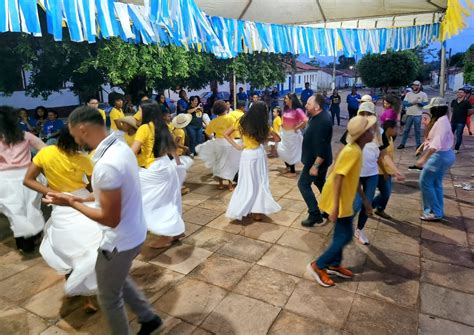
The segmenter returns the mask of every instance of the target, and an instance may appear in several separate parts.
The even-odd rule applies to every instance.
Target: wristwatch
[[[317,170],[319,168],[320,164],[316,163],[314,165],[313,163],[313,168],[314,166]]]

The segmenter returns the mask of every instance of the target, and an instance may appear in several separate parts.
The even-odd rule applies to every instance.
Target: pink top
[[[454,136],[451,129],[451,125],[447,115],[445,115],[438,119],[434,124],[429,133],[427,138],[428,148],[430,149],[434,149],[437,151],[447,151],[451,149],[453,145],[454,141]]]
[[[397,113],[391,108],[387,108],[389,109],[385,109],[383,113],[380,116],[380,120],[381,124],[388,120],[395,120],[395,122],[398,118],[398,117]]]
[[[282,123],[284,128],[294,128],[302,122],[306,122],[308,119],[304,111],[303,110],[298,108],[299,109],[289,109],[284,112],[282,118]]]
[[[14,145],[8,145],[0,139],[0,171],[5,170],[20,168],[28,166],[31,161],[31,155],[30,146],[38,149],[46,145],[39,139],[39,138],[28,132],[24,132],[24,140]]]

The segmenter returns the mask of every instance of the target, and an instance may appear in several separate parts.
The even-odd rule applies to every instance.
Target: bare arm
[[[41,139],[36,136],[32,134],[29,134],[29,142],[32,147],[39,151],[40,150],[46,146],[46,145]]]
[[[23,185],[35,191],[44,195],[45,195],[50,192],[54,192],[53,190],[46,186],[38,182],[36,179],[42,171],[42,169],[31,162],[26,173],[23,183]]]
[[[405,176],[399,171],[391,157],[387,154],[386,150],[382,150],[379,157],[379,165],[384,172],[385,174],[385,169],[383,163],[387,164],[389,168],[393,171],[395,176],[398,181],[401,181],[405,180]]]
[[[230,136],[234,133],[235,129],[232,127],[233,128],[229,128],[224,134],[225,139],[236,149],[238,150],[242,150],[244,149],[243,145],[241,145],[237,144],[233,138]]]
[[[342,184],[344,176],[345,175],[335,174],[334,179],[334,197],[333,202],[334,206],[331,213],[329,213],[329,220],[332,222],[336,222],[339,212],[339,206],[342,187]]]
[[[277,133],[272,130],[270,134],[272,136],[273,140],[273,142],[280,142],[281,140],[281,138],[278,133]]]
[[[105,226],[113,228],[117,227],[121,219],[121,189],[117,189],[113,190],[101,190],[99,200],[101,208],[96,208],[88,207],[71,195],[54,192],[49,192],[43,200],[45,203],[71,207],[77,210],[89,218]]]
[[[308,121],[304,121],[300,123],[295,127],[295,131],[302,129],[306,126],[307,122]]]
[[[139,151],[140,152],[142,144],[141,142],[135,140],[132,144],[131,148],[135,155],[138,155]]]

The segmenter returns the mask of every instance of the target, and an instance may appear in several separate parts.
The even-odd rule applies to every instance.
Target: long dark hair
[[[384,100],[391,105],[391,108],[397,113],[399,113],[401,110],[401,99],[395,95],[389,94],[384,97]]]
[[[8,106],[0,106],[0,138],[5,144],[10,145],[14,145],[24,140],[24,132],[20,128],[18,124],[19,114],[17,110],[12,107]]]
[[[269,136],[270,130],[268,124],[268,112],[267,105],[261,101],[253,103],[249,111],[240,118],[240,122],[241,133],[254,139],[261,144],[267,141]]]
[[[48,109],[46,107],[42,106],[37,106],[35,109],[35,117],[39,120],[45,120],[47,119]],[[43,116],[41,119],[40,117],[38,113],[38,112],[41,108],[44,112]]]
[[[58,138],[57,147],[62,151],[67,154],[72,155],[77,154],[80,149],[79,145],[77,144],[72,136],[69,131],[68,127],[66,126],[61,129]]]
[[[436,106],[429,109],[432,116],[430,122],[427,127],[425,134],[428,135],[433,126],[438,120],[440,118],[448,113],[448,106]]]
[[[295,110],[299,108],[300,109],[304,110],[304,109],[301,102],[295,93],[288,93],[287,96],[291,101],[292,106],[291,108]],[[285,111],[289,109],[289,108],[285,103],[284,111],[285,109]]]
[[[153,152],[155,157],[160,157],[169,153],[173,153],[176,149],[176,145],[172,137],[168,127],[165,122],[161,110],[157,102],[150,101],[148,102],[144,102],[141,104],[142,114],[142,126],[147,124],[151,121],[154,125],[155,131],[155,139],[153,148]]]

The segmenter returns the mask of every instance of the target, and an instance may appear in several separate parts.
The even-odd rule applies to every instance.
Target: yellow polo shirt
[[[277,116],[273,121],[273,129],[275,133],[280,134],[280,132],[282,124],[282,120],[280,116]]]
[[[100,109],[98,109],[98,111],[101,115],[105,123],[106,119],[106,114],[104,110]]]
[[[209,136],[214,133],[216,138],[224,138],[224,134],[228,129],[233,127],[235,122],[235,119],[231,116],[227,114],[226,115],[222,115],[210,121],[205,130],[205,133]]]
[[[184,129],[180,128],[174,128],[173,132],[173,136],[175,139],[177,144],[185,146],[185,133]],[[183,155],[184,151],[184,149],[178,147],[177,150],[177,154],[178,156]]]
[[[93,165],[92,162],[88,156],[79,153],[75,154],[68,154],[62,151],[55,145],[50,145],[40,150],[33,159],[33,164],[42,169],[45,176],[48,182],[48,187],[59,192],[72,192],[86,187],[88,183],[84,176],[92,176]]]
[[[135,135],[135,141],[141,142],[141,147],[140,151],[137,156],[138,165],[147,168],[154,162],[155,158],[153,151],[154,144],[155,138],[155,130],[154,125],[151,121],[150,123],[142,125],[139,127]]]
[[[339,202],[339,209],[338,218],[349,217],[353,215],[353,204],[357,191],[362,163],[362,151],[358,144],[354,143],[345,146],[339,154],[333,170],[327,179],[322,192],[319,202],[319,206],[320,210],[328,214],[330,214],[334,206],[334,179],[336,174],[343,175],[342,186]]]
[[[231,111],[228,115],[234,118],[235,122],[238,122],[240,119],[245,113],[242,111],[238,109]],[[241,138],[241,135],[239,131],[237,130],[238,131],[234,132],[234,137],[237,138]]]
[[[110,128],[113,130],[118,130],[118,129],[115,123],[115,120],[122,118],[126,117],[125,116],[122,110],[116,109],[114,106],[110,112],[109,116],[111,125]]]

